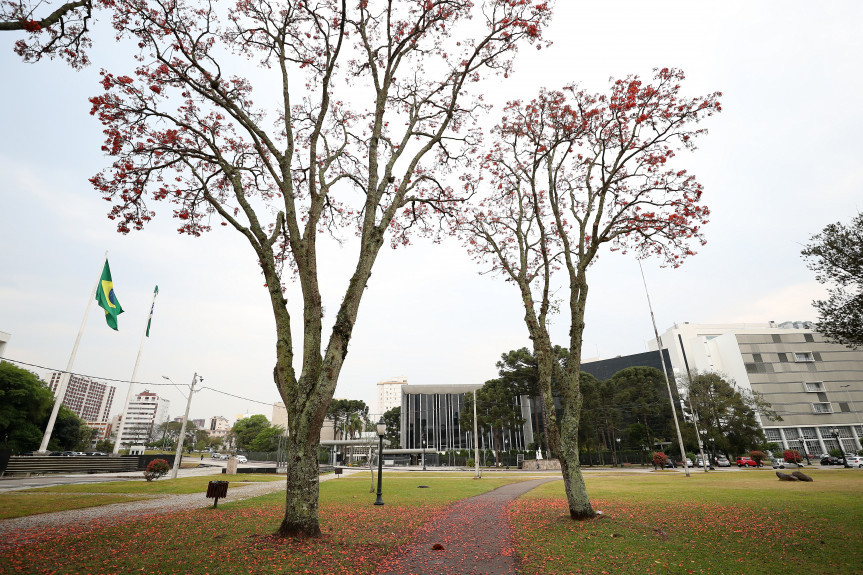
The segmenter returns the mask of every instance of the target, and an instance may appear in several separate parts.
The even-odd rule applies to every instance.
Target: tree
[[[401,407],[398,406],[386,411],[382,417],[386,426],[386,433],[385,438],[389,443],[389,449],[400,449]]]
[[[258,436],[260,434],[272,426],[266,416],[261,414],[256,414],[239,420],[235,423],[232,430],[236,440],[236,445],[237,449],[250,449],[251,445]]]
[[[645,84],[635,75],[613,82],[610,95],[594,95],[570,85],[560,91],[542,91],[538,98],[526,103],[512,102],[506,108],[490,149],[481,156],[484,177],[490,182],[470,182],[483,192],[479,205],[460,221],[463,237],[475,257],[514,284],[520,292],[527,329],[534,346],[552,448],[559,454],[571,518],[582,519],[594,516],[580,469],[578,439],[582,399],[579,381],[589,267],[605,244],[612,250],[634,250],[641,257],[655,255],[674,267],[694,252],[689,247],[690,241],[703,242],[699,228],[710,212],[701,202],[702,186],[683,169],[668,167],[677,150],[694,148],[694,139],[705,131],[690,126],[719,110],[718,93],[689,99],[679,93],[684,74],[678,70],[658,69],[652,83]],[[551,388],[553,353],[548,329],[549,315],[559,309],[567,311],[570,356],[562,379],[561,401],[563,412],[558,424]],[[552,299],[552,273],[563,269],[567,289],[562,303]]]
[[[368,421],[368,415],[369,409],[363,400],[340,399],[333,399],[330,404],[327,411],[327,417],[333,421],[334,438],[344,438],[348,437],[353,438],[357,431],[362,431],[361,422]]]
[[[13,452],[20,452],[38,449],[41,441],[43,432],[40,427],[46,422],[54,401],[53,395],[44,382],[33,373],[7,362],[0,362],[0,434],[5,438],[9,449]]]
[[[247,242],[262,274],[275,322],[276,361],[273,379],[288,412],[286,509],[279,536],[319,536],[317,464],[319,433],[340,375],[372,267],[390,231],[393,245],[408,243],[410,232],[428,230],[460,198],[438,178],[441,171],[457,169],[465,163],[478,137],[471,124],[483,108],[469,87],[488,73],[509,73],[517,45],[538,42],[550,12],[545,0],[482,0],[428,0],[421,2],[360,1],[348,7],[346,0],[282,3],[255,0],[237,3],[226,15],[191,1],[135,0],[114,5],[114,25],[120,38],[129,38],[141,47],[140,63],[132,76],[103,73],[104,94],[92,98],[92,112],[106,125],[105,151],[116,158],[112,168],[91,178],[96,190],[114,205],[110,215],[121,233],[142,229],[154,216],[152,201],[171,202],[182,233],[198,236],[209,230],[211,219],[235,231]],[[330,335],[325,339],[320,276],[319,236],[347,228],[356,236],[357,255],[340,303],[334,307]],[[282,270],[287,267],[301,290],[301,318],[295,327],[303,342],[294,344],[291,327],[295,320],[283,291]],[[261,106],[253,104],[253,86],[264,86],[267,73],[277,88]],[[262,65],[254,80],[230,73],[251,60]],[[454,31],[467,33],[469,17],[477,16],[476,37],[454,37]]]
[[[496,363],[499,376],[499,381],[513,388],[512,395],[525,395],[529,397],[531,402],[531,412],[534,417],[534,429],[538,432],[542,427],[545,438],[544,445],[548,454],[549,445],[547,427],[544,409],[537,409],[536,400],[540,396],[539,375],[538,366],[535,355],[525,347],[501,354],[501,360]],[[553,350],[555,359],[552,365],[552,390],[554,394],[559,394],[560,377],[568,355],[568,350],[559,346],[554,346]],[[542,441],[537,437],[537,445],[543,445]],[[542,426],[540,426],[540,415],[542,419]]]
[[[727,455],[744,453],[752,447],[763,445],[765,438],[758,420],[758,414],[772,421],[781,421],[782,419],[759,393],[741,389],[731,380],[727,380],[718,373],[696,373],[689,382],[681,382],[687,391],[689,401],[698,420],[700,428],[706,430],[706,437],[714,440],[715,447]]]
[[[863,346],[863,214],[859,213],[847,226],[839,222],[828,225],[818,234],[812,236],[809,243],[802,252],[809,268],[816,273],[816,278],[820,283],[832,285],[828,289],[829,299],[813,301],[813,305],[818,311],[817,330],[830,339],[854,349]]]
[[[524,424],[524,420],[516,408],[516,394],[511,386],[500,380],[488,380],[481,388],[476,391],[477,415],[477,426],[481,433],[491,433],[496,466],[499,460],[499,453],[505,449],[504,432]],[[461,425],[466,429],[470,429],[473,424],[473,394],[466,394],[462,405],[462,409],[459,417]]]
[[[671,418],[664,374],[659,369],[648,367],[629,367],[614,374],[611,379],[615,388],[614,403],[625,410],[632,420],[642,424],[649,448],[654,448],[654,438],[665,431],[666,424]]]
[[[268,426],[260,431],[256,437],[251,442],[248,446],[248,451],[261,452],[273,452],[278,450],[280,438],[284,435],[285,430],[280,426]]]
[[[20,39],[15,44],[15,52],[22,57],[25,62],[37,62],[45,56],[63,58],[73,67],[78,68],[89,63],[86,51],[91,45],[89,26],[93,18],[94,0],[77,0],[70,2],[62,2],[19,0],[0,0],[0,31],[25,31],[28,35],[28,40]],[[109,0],[97,0],[96,4],[107,4]]]
[[[89,450],[92,438],[96,434],[96,430],[88,426],[86,422],[64,405],[60,406],[55,424],[48,447],[49,450],[76,451]],[[42,424],[43,432],[47,424],[47,416]]]

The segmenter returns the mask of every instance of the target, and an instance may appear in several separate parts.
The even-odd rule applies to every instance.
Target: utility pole
[[[174,462],[170,478],[176,480],[184,441],[184,437],[189,414],[190,407],[195,385],[198,379],[197,373],[194,373],[191,385],[184,417],[182,422],[177,444]]]
[[[477,407],[476,390],[475,388],[473,391],[473,432],[474,440],[475,462],[475,479],[481,479],[481,475],[479,463],[479,455],[478,440]]]

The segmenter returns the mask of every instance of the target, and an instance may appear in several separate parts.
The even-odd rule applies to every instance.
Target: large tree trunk
[[[318,498],[319,494],[317,446],[318,440],[311,441],[308,437],[291,436],[288,440],[287,457],[287,482],[285,516],[276,534],[282,537],[315,537],[321,534],[318,516]]]

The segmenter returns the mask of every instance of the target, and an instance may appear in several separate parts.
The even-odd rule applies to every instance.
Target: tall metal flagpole
[[[671,389],[670,382],[662,351],[662,342],[659,336],[651,303],[641,262],[639,260],[639,265],[646,294],[652,323],[657,343],[660,360],[667,385],[676,430],[680,448],[682,461],[684,466],[686,477],[690,477],[689,468],[686,459],[686,455],[676,411],[673,395]]]
[[[155,299],[158,294],[158,286],[156,286],[151,302],[151,309],[147,317],[147,321],[145,325],[131,379],[129,383],[124,405],[121,415],[115,443],[113,449],[113,455],[118,455],[121,442],[121,438],[126,426],[126,416],[131,398],[134,383],[136,379],[145,340],[148,335],[151,320],[153,316]]]
[[[106,250],[100,269],[98,278],[91,292],[86,308],[65,372],[62,373],[57,388],[54,405],[38,452],[43,453],[47,452],[47,448],[56,420],[60,406],[63,400],[74,363],[79,345],[91,306],[96,297],[96,293],[101,279],[101,274],[109,252]]]

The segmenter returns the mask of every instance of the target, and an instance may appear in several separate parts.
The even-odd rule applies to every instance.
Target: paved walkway
[[[517,557],[512,546],[509,527],[505,512],[508,502],[544,483],[560,479],[558,476],[514,483],[456,503],[443,513],[422,527],[410,542],[386,558],[379,568],[378,575],[412,575],[477,574],[500,575],[516,573]]]

